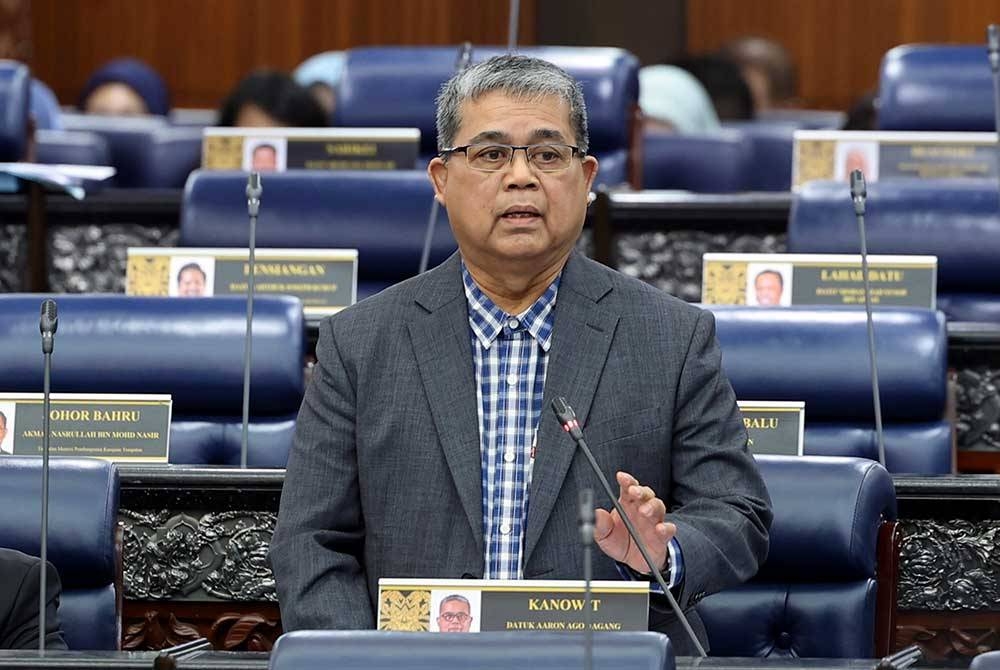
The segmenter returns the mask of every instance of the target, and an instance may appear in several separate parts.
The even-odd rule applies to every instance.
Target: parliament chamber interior
[[[583,0],[211,0],[9,0],[0,4],[0,528],[0,668],[509,668],[541,663],[550,668],[1000,669],[1000,5],[993,0]],[[498,236],[540,239],[536,224],[564,242],[556,271],[531,294],[538,272]],[[472,223],[486,211],[497,223],[485,234]],[[497,125],[472,136],[468,128],[481,117]],[[653,541],[658,569],[636,536]],[[568,210],[570,238],[553,222]]]

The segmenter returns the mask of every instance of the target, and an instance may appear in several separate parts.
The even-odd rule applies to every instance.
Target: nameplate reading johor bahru
[[[50,456],[92,457],[121,462],[168,462],[172,401],[169,395],[83,394],[52,393],[50,403]],[[0,455],[32,456],[41,455],[44,435],[42,394],[0,393]]]
[[[874,183],[881,179],[904,177],[924,179],[997,178],[997,134],[984,132],[812,131],[801,130],[794,133],[792,189],[797,190],[804,183],[814,180],[843,180],[846,184],[853,169],[861,169],[868,183]]]
[[[800,401],[737,401],[748,434],[750,451],[755,454],[802,456],[803,452],[805,411],[805,403]]]
[[[201,297],[205,296],[246,295],[249,281],[248,249],[227,248],[128,248],[127,256],[126,294],[140,296]],[[334,313],[356,302],[357,267],[358,255],[356,249],[256,249],[255,254],[255,292],[259,294],[275,294],[292,295],[302,299],[305,315],[320,317]]]
[[[744,305],[771,307],[797,305],[846,305],[865,306],[865,288],[860,255],[844,254],[755,254],[705,253],[703,259],[702,303],[709,304]],[[896,255],[868,255],[871,302],[873,306],[936,308],[936,288],[937,260],[936,256]]]
[[[391,631],[466,632],[523,630],[528,631],[584,631],[586,616],[583,581],[499,580],[466,580],[394,579],[379,579],[378,629]],[[649,584],[641,581],[593,581],[590,608],[592,630],[600,631],[648,631]]]
[[[415,169],[419,151],[420,131],[416,128],[206,128],[203,135],[202,156],[202,168],[212,170],[231,170],[256,171],[262,174],[294,169],[323,170],[410,170]]]

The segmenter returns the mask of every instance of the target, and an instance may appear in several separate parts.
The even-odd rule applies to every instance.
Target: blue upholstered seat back
[[[25,155],[30,102],[30,91],[31,79],[28,67],[15,61],[0,61],[0,161],[7,162],[24,160]]]
[[[690,135],[647,131],[643,138],[643,187],[647,189],[679,189],[705,193],[723,193],[747,190],[748,184],[747,173],[751,166],[752,148],[750,140],[743,134],[735,130],[713,135]]]
[[[120,579],[120,558],[116,552],[115,539],[119,502],[118,468],[111,463],[90,459],[53,458],[50,462],[48,525],[48,559],[59,572],[63,590],[58,614],[70,649],[117,649],[121,638],[119,601],[115,589],[116,578]],[[41,484],[41,459],[36,457],[9,457],[0,460],[0,544],[36,556],[40,553]]]

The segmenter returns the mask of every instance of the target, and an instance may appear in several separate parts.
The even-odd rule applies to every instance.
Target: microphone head
[[[455,68],[456,70],[460,72],[468,68],[471,63],[472,55],[472,44],[469,40],[463,43]]]
[[[261,180],[259,172],[254,171],[249,174],[246,190],[246,195],[248,199],[257,199],[261,196],[262,190]]]
[[[993,53],[1000,52],[1000,27],[996,24],[989,24],[987,28],[987,38],[988,50]]]
[[[866,198],[866,185],[863,173],[860,169],[854,169],[850,175],[850,186],[852,198]]]
[[[57,314],[57,306],[55,301],[51,299],[46,299],[41,303],[40,328],[40,332],[44,335],[51,335],[56,332],[58,323]]]
[[[575,413],[563,396],[558,396],[553,399],[551,404],[552,408],[562,425],[565,426],[576,419]]]

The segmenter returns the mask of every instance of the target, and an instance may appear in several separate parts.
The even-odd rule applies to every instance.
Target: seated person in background
[[[219,126],[226,127],[324,127],[328,125],[328,116],[310,92],[285,73],[274,71],[263,70],[252,73],[242,80],[223,103],[220,112]]]
[[[711,100],[719,119],[723,122],[751,120],[755,117],[754,101],[751,91],[744,78],[739,67],[729,60],[716,56],[692,56],[673,61],[672,63],[692,74],[703,85]]]
[[[39,579],[40,559],[11,549],[0,548],[0,649],[37,649],[39,644],[38,629],[39,607]],[[58,574],[50,562],[47,566],[46,625],[45,648],[65,650],[67,646],[61,635],[58,617],[58,608],[61,586]]]
[[[77,107],[83,112],[90,114],[119,115],[141,115],[146,114],[167,115],[170,109],[169,94],[166,84],[160,75],[148,65],[136,59],[118,59],[105,64],[91,75],[80,94]]]
[[[720,129],[720,121],[709,96],[702,84],[690,73],[679,67],[668,65],[654,65],[642,68],[639,73],[640,92],[639,105],[645,119],[647,128],[667,130],[683,134],[702,134],[715,132]]]
[[[841,130],[876,130],[878,125],[878,114],[876,105],[877,91],[868,91],[859,98],[855,100],[847,113],[847,118]]]
[[[32,78],[30,93],[30,112],[37,129],[52,130],[63,130],[63,125],[59,102],[49,86],[36,78]]]
[[[770,109],[796,107],[798,103],[797,94],[797,77],[795,64],[787,50],[777,42],[761,37],[748,36],[731,41],[722,47],[719,53],[739,66],[754,98],[757,113]]]
[[[306,87],[325,111],[328,119],[332,119],[336,103],[336,95],[342,74],[345,60],[344,53],[339,51],[329,51],[312,56],[297,67],[293,74],[295,81],[302,86]]]

